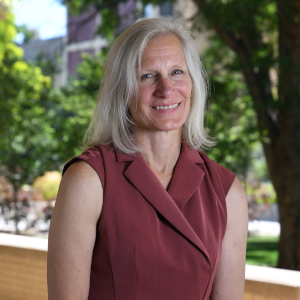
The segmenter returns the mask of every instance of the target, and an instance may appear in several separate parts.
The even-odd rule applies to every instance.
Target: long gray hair
[[[185,57],[188,70],[192,80],[192,95],[190,111],[186,121],[182,129],[182,138],[192,149],[209,149],[215,144],[207,134],[204,129],[204,116],[205,106],[208,88],[208,79],[207,74],[201,62],[190,33],[180,21],[165,19],[146,19],[133,25],[120,35],[111,47],[106,60],[104,74],[100,88],[98,101],[90,124],[84,138],[84,148],[92,147],[99,144],[107,145],[113,142],[116,149],[124,153],[131,154],[142,151],[136,143],[132,131],[132,122],[129,110],[130,102],[134,99],[138,99],[138,80],[141,67],[141,59],[144,51],[149,41],[158,36],[173,35],[178,38],[182,46]]]

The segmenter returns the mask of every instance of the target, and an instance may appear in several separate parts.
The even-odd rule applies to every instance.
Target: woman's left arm
[[[246,194],[244,189],[237,177],[236,177],[226,197],[227,211],[227,226],[222,245],[222,254],[220,263],[214,282],[211,294],[209,300],[242,300],[243,298],[245,275],[245,262],[247,238],[248,226],[248,208]]]

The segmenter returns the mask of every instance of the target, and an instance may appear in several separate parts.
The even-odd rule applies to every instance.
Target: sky
[[[18,25],[26,25],[30,29],[36,29],[39,33],[40,39],[47,39],[55,37],[64,36],[66,33],[67,12],[65,7],[57,0],[20,0],[16,5],[14,11],[17,26]],[[17,42],[22,42],[22,34],[17,37]]]

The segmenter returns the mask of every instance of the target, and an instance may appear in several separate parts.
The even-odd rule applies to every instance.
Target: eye
[[[179,74],[184,73],[180,70],[175,70],[171,73],[174,74]]]
[[[153,74],[145,74],[141,76],[141,79],[148,78],[152,78],[153,76]]]

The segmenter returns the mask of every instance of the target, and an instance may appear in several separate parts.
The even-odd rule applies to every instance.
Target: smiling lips
[[[167,109],[171,109],[175,108],[180,104],[178,103],[176,104],[175,104],[168,106],[161,106],[151,107],[157,110]]]

